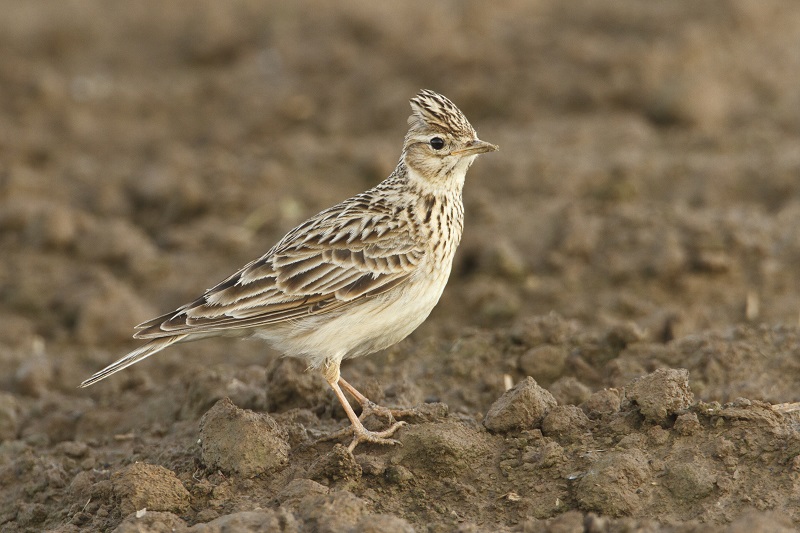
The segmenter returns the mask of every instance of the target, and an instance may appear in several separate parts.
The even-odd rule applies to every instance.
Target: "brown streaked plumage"
[[[476,156],[498,148],[479,139],[466,118],[448,98],[425,89],[411,100],[412,111],[400,161],[392,174],[377,186],[315,215],[284,236],[272,249],[187,305],[138,325],[134,337],[148,342],[84,381],[81,386],[89,386],[178,342],[212,336],[253,336],[263,338],[286,355],[304,358],[312,368],[322,370],[349,417],[354,436],[349,448],[351,452],[359,442],[396,443],[390,437],[403,423],[398,421],[382,432],[367,431],[346,400],[342,387],[362,405],[362,418],[371,412],[391,416],[391,411],[373,404],[340,376],[341,360],[366,355],[387,347],[406,337],[426,318],[439,299],[447,281],[463,227],[463,206],[461,196],[466,172]]]

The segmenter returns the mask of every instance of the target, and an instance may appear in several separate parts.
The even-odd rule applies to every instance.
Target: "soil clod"
[[[285,433],[269,415],[240,409],[234,405],[229,399],[225,398],[217,402],[203,417],[200,422],[200,435],[203,461],[209,468],[218,468],[224,472],[235,473],[248,477],[281,469],[287,465],[289,449]]]

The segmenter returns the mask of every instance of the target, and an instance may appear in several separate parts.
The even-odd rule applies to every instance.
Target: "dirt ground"
[[[442,2],[29,2],[1,1],[0,10],[0,530],[11,532],[316,531],[427,532],[790,531],[800,528],[800,413],[790,403],[800,401],[800,9],[782,1]],[[442,92],[459,104],[483,138],[502,147],[474,164],[465,186],[466,228],[450,282],[432,317],[409,338],[387,351],[344,364],[344,377],[384,405],[423,405],[397,435],[403,447],[359,446],[353,455],[337,442],[319,439],[348,424],[325,380],[254,341],[212,340],[178,346],[86,390],[80,382],[136,345],[130,338],[133,325],[183,304],[264,251],[302,219],[384,179],[397,163],[411,98],[421,87]]]

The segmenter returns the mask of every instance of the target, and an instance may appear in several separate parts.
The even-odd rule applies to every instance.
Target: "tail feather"
[[[81,388],[89,386],[108,377],[113,374],[122,370],[164,349],[174,343],[183,340],[188,335],[178,335],[176,336],[159,338],[151,341],[132,351],[122,358],[96,373],[84,381],[80,385]]]

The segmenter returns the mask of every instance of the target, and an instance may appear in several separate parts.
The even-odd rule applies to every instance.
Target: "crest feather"
[[[475,130],[461,111],[449,99],[442,95],[430,90],[423,89],[410,101],[412,113],[408,120],[410,128],[409,133],[418,132],[436,131],[453,134],[457,136],[472,137],[476,136]]]

